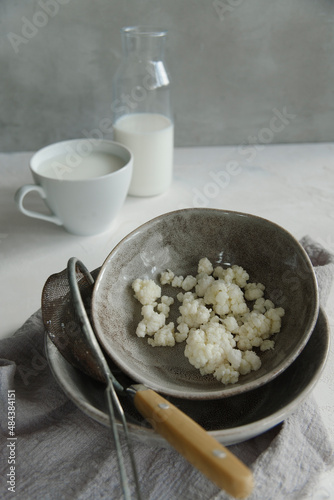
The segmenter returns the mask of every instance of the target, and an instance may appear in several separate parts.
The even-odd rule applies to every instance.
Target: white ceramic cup
[[[131,179],[133,167],[133,160],[132,153],[124,146],[113,141],[92,139],[87,138],[65,141],[49,145],[36,152],[30,160],[30,168],[35,184],[22,186],[15,194],[15,200],[21,212],[28,216],[61,225],[70,233],[87,236],[97,234],[107,230],[123,204],[127,195]],[[37,191],[51,211],[49,215],[26,209],[23,205],[24,198],[30,191]]]

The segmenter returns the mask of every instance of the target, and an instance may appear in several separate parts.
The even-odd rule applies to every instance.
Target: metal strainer
[[[131,446],[127,424],[123,409],[120,403],[115,390],[123,391],[123,387],[119,383],[114,376],[95,337],[89,318],[91,292],[94,282],[94,278],[80,261],[72,257],[68,263],[67,269],[50,277],[45,284],[42,295],[42,310],[44,326],[49,337],[68,362],[88,375],[106,384],[105,393],[111,428],[117,454],[121,483],[124,499],[131,500],[130,488],[121,447],[115,412],[115,409],[122,424],[134,479],[137,499],[141,499],[137,470]]]
[[[128,384],[123,377],[116,379],[95,336],[90,316],[91,296],[94,285],[94,278],[98,274],[98,270],[90,274],[83,264],[74,257],[68,261],[67,269],[50,277],[45,284],[42,295],[42,306],[43,320],[47,334],[67,361],[80,370],[106,385],[105,391],[110,419],[110,423],[115,443],[124,498],[130,498],[129,485],[121,449],[115,410],[121,421],[131,460],[131,466],[135,481],[137,498],[140,498],[139,484],[134,458],[131,449],[127,424],[123,409],[116,393],[129,396],[138,412],[151,424],[155,431],[159,433],[194,466],[220,487],[237,498],[246,498],[253,489],[253,479],[251,471],[238,459],[200,426],[171,403],[152,390],[141,384]]]

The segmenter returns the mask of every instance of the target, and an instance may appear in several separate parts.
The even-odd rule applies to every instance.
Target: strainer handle
[[[139,412],[150,422],[155,431],[165,438],[170,444],[194,466],[204,474],[220,488],[236,498],[245,498],[251,494],[254,485],[252,471],[204,429],[170,402],[165,399],[154,391],[142,385],[134,385],[130,387],[134,390],[134,403]]]

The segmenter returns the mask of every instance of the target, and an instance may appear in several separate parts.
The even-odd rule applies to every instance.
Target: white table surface
[[[203,206],[245,212],[264,217],[281,225],[299,239],[307,234],[334,254],[334,143],[320,144],[305,144],[254,146],[243,149],[235,147],[197,148],[176,148],[175,153],[173,183],[169,191],[160,196],[149,198],[128,197],[109,232],[93,237],[79,237],[68,234],[61,227],[21,215],[14,202],[14,193],[21,185],[33,182],[28,165],[32,153],[27,152],[6,154],[0,154],[0,287],[1,307],[0,338],[12,335],[40,306],[40,299],[43,286],[48,276],[65,268],[69,258],[76,255],[90,270],[100,266],[111,250],[120,239],[141,224],[157,215],[176,209]],[[334,442],[334,354],[332,346],[326,367],[313,393],[320,408],[322,417]],[[334,470],[321,475],[318,485],[308,498],[314,500],[334,499]],[[326,310],[332,332],[334,332],[334,291],[332,287]],[[32,209],[43,209],[43,202],[32,193],[26,203]],[[234,165],[234,176],[228,173]]]

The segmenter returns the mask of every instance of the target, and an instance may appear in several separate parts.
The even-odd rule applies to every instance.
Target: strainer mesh
[[[62,355],[69,363],[81,371],[93,378],[100,381],[105,381],[105,378],[87,350],[86,343],[81,331],[72,302],[70,289],[68,279],[68,271],[66,269],[61,272],[50,276],[46,282],[42,294],[42,313],[43,321],[46,333]],[[88,316],[90,318],[91,304],[91,298],[93,285],[89,284],[83,274],[77,269],[77,280]],[[99,270],[97,270],[92,273],[94,280]]]

